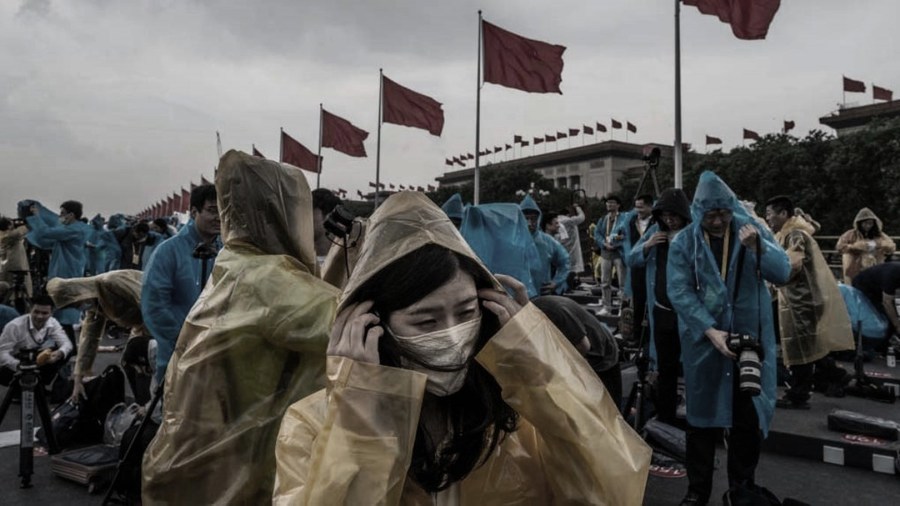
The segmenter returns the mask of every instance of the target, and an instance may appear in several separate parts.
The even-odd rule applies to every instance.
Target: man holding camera
[[[217,240],[220,230],[220,222],[215,185],[199,185],[191,191],[190,210],[191,221],[174,237],[163,242],[155,250],[146,267],[141,292],[141,310],[144,321],[152,336],[157,342],[156,371],[155,381],[158,385],[164,379],[167,367],[185,319],[199,296],[212,269],[215,255],[220,247]]]
[[[793,202],[786,196],[776,196],[766,203],[766,221],[789,257],[791,269],[790,281],[778,288],[779,323],[783,361],[791,370],[790,387],[783,398],[777,400],[776,407],[787,409],[807,409],[815,374],[817,382],[839,384],[847,373],[826,356],[831,352],[854,349],[854,345],[849,317],[835,279],[825,259],[812,235],[816,229],[803,218],[795,214]]]
[[[595,246],[600,258],[600,283],[602,294],[603,306],[599,313],[602,317],[611,314],[612,302],[612,289],[611,285],[612,271],[615,266],[619,282],[619,287],[623,288],[625,276],[625,268],[621,248],[622,236],[617,236],[615,232],[621,224],[623,220],[619,212],[621,201],[617,196],[611,195],[606,198],[605,205],[608,213],[598,221],[594,233]]]
[[[748,215],[730,188],[712,172],[704,172],[700,177],[691,208],[693,222],[674,238],[669,249],[667,294],[678,317],[686,393],[688,429],[686,451],[689,486],[682,505],[706,505],[712,491],[716,441],[727,428],[729,485],[732,490],[753,487],[762,438],[767,433],[774,410],[776,390],[775,342],[771,300],[763,279],[781,285],[789,279],[790,267],[787,256],[769,233],[760,229]],[[741,369],[736,360],[740,354]]]
[[[0,335],[0,385],[9,386],[21,362],[17,357],[24,349],[41,349],[37,356],[37,362],[44,385],[49,385],[73,348],[72,344],[59,322],[51,316],[53,309],[53,303],[49,296],[41,295],[33,299],[31,312],[14,319],[7,324]]]

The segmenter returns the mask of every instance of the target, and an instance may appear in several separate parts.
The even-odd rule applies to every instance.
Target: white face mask
[[[470,357],[479,336],[481,324],[481,316],[474,319],[446,329],[415,336],[399,336],[391,330],[391,333],[403,347],[416,356],[422,357],[429,363],[436,366],[445,367],[463,366]],[[468,367],[452,371],[437,371],[429,369],[424,366],[401,358],[401,365],[406,368],[427,374],[426,391],[441,397],[450,395],[460,390],[464,383]]]

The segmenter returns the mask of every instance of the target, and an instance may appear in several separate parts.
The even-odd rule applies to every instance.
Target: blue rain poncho
[[[69,279],[84,277],[87,261],[87,251],[86,245],[92,233],[91,227],[87,224],[77,220],[67,225],[62,225],[59,221],[59,216],[39,204],[40,208],[39,214],[28,216],[26,221],[30,230],[26,238],[31,244],[39,248],[52,251],[48,271],[48,280],[55,278]],[[54,317],[63,325],[74,325],[80,321],[80,308],[67,308],[54,311]]]
[[[771,299],[765,284],[757,280],[756,265],[758,257],[763,279],[782,286],[791,275],[788,257],[769,232],[758,225],[745,211],[730,188],[716,174],[706,171],[701,176],[691,208],[693,222],[675,237],[670,247],[667,267],[668,295],[678,315],[686,393],[688,423],[696,427],[730,427],[732,423],[733,386],[735,362],[718,351],[703,333],[710,328],[757,336],[763,347],[762,392],[753,398],[761,429],[766,435],[773,415],[776,395],[776,350]],[[728,233],[732,235],[726,278],[723,282],[719,267],[705,238],[701,223],[704,213],[714,209],[730,209],[734,215]],[[746,224],[753,224],[759,233],[761,251],[759,255],[749,248],[743,248],[738,239],[738,230]],[[740,249],[746,249],[744,262],[740,272],[736,272]],[[741,277],[740,292],[733,302],[734,284]]]
[[[510,203],[493,203],[468,207],[460,229],[461,234],[469,245],[492,273],[512,276],[524,284],[528,291],[529,298],[539,296],[539,287],[532,278],[530,266],[540,261],[537,247],[528,229],[526,221],[518,205]]]
[[[551,236],[540,230],[542,214],[540,209],[530,195],[526,195],[519,206],[522,211],[532,211],[538,213],[538,228],[531,234],[538,251],[538,262],[531,263],[532,278],[538,290],[547,283],[553,282],[555,286],[554,294],[563,294],[566,289],[566,281],[569,271],[569,255],[563,246]]]
[[[201,278],[203,261],[192,256],[193,252],[202,240],[192,220],[176,236],[163,242],[154,252],[145,268],[141,296],[141,309],[144,321],[152,336],[157,341],[156,374],[157,383],[163,379],[180,331],[189,312],[202,291]],[[208,277],[212,271],[214,259],[208,259],[206,273]]]
[[[866,338],[882,340],[886,337],[888,328],[888,322],[886,318],[874,308],[869,300],[862,292],[851,286],[840,283],[838,285],[849,315],[851,326],[855,336],[861,333]]]
[[[634,245],[628,230],[627,230],[632,220],[637,214],[633,209],[626,212],[620,213],[612,232],[612,236],[621,236],[620,251],[625,267],[625,272],[623,276],[622,289],[625,297],[630,299],[633,295],[630,276],[632,266],[626,260]]]
[[[89,268],[95,276],[118,268],[119,261],[118,259],[121,254],[120,246],[116,238],[114,233],[104,227],[104,221],[101,215],[97,214],[91,221],[92,231],[92,236],[90,241],[93,246],[89,252]]]
[[[451,220],[458,220],[462,221],[464,217],[465,206],[459,193],[455,193],[440,207]]]

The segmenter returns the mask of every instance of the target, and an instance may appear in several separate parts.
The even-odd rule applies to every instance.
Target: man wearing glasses
[[[157,344],[155,381],[158,385],[164,378],[167,366],[172,355],[181,329],[188,314],[201,292],[212,269],[213,259],[219,248],[220,219],[218,209],[216,189],[214,185],[201,185],[192,190],[190,200],[190,220],[177,235],[161,243],[153,253],[145,270],[141,294],[141,310],[144,321]]]

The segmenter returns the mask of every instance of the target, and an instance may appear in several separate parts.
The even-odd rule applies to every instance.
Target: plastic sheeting
[[[783,360],[786,366],[808,364],[825,357],[829,352],[853,349],[854,345],[851,327],[847,312],[842,310],[843,301],[833,275],[812,234],[816,230],[800,216],[794,216],[785,222],[775,237],[787,253],[792,269],[789,281],[778,288],[779,322]]]
[[[88,310],[80,331],[78,351],[75,368],[75,375],[89,376],[94,362],[99,344],[106,328],[107,318],[122,327],[132,328],[132,335],[146,335],[140,308],[140,300],[142,272],[133,270],[118,270],[96,276],[68,279],[55,278],[48,282],[47,290],[57,306],[77,305],[85,302],[96,301],[96,306]]]
[[[271,501],[275,469],[274,445],[279,423],[288,406],[324,386],[325,351],[337,304],[338,290],[316,277],[311,197],[305,177],[297,168],[230,150],[220,161],[216,181],[225,247],[217,258],[209,282],[186,319],[166,374],[162,424],[144,456],[142,497],[145,504],[265,504]]]
[[[500,383],[505,401],[520,413],[519,429],[504,439],[486,462],[448,490],[458,495],[458,504],[641,504],[650,461],[650,450],[622,419],[604,387],[571,345],[535,306],[528,304],[488,342],[475,359]],[[292,406],[283,420],[276,450],[278,469],[275,491],[275,504],[434,504],[435,499],[407,477],[427,375],[410,370],[359,362],[343,357],[328,357],[328,391],[323,390]],[[443,212],[422,194],[406,192],[389,197],[371,218],[368,237],[359,262],[341,298],[346,301],[367,280],[395,260],[427,244],[436,244],[478,260]]]
[[[528,291],[529,298],[539,295],[539,288],[534,282],[529,266],[539,261],[539,254],[524,217],[518,205],[510,203],[496,203],[470,206],[460,229],[462,235],[480,259],[492,273],[510,275],[524,284]]]
[[[852,329],[857,334],[861,332],[864,337],[875,339],[886,339],[889,324],[887,319],[879,312],[874,308],[868,298],[861,292],[855,288],[841,283],[838,285],[848,313]]]

